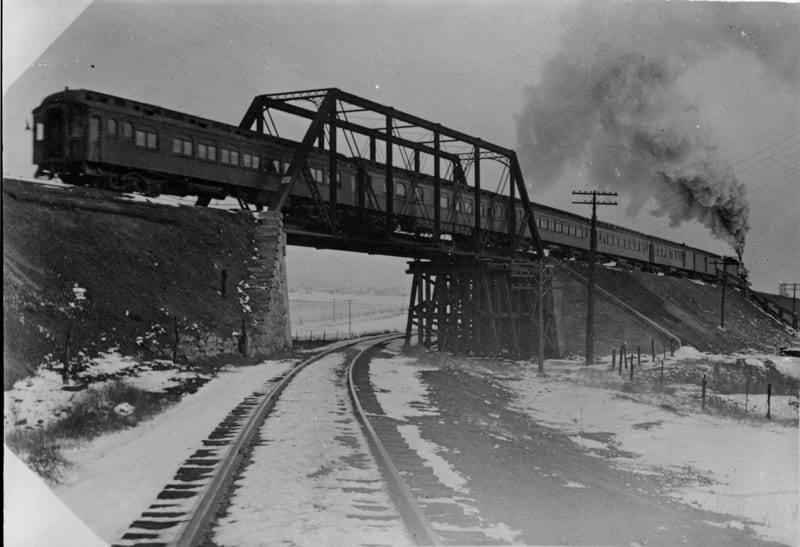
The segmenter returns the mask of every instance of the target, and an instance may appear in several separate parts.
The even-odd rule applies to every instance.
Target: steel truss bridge
[[[539,325],[547,335],[544,342],[546,353],[553,354],[554,327],[550,282],[541,263],[545,256],[516,152],[458,131],[335,88],[321,89],[255,96],[239,127],[276,137],[286,126],[302,133],[281,184],[270,205],[270,210],[281,211],[295,185],[305,183],[323,219],[322,230],[285,224],[288,244],[413,258],[408,271],[413,276],[406,335],[407,343],[416,331],[422,344],[465,353],[532,355],[542,344],[538,339]],[[359,165],[381,170],[385,181],[385,195],[377,210],[382,218],[377,229],[353,230],[351,225],[344,225],[337,184],[328,184],[327,200],[310,170],[309,158],[313,151],[327,154],[328,181],[337,181],[340,157]],[[415,193],[422,178],[433,187],[432,216],[427,219],[430,233],[405,233],[398,229],[397,216],[401,213],[395,200],[395,185],[400,171]],[[507,231],[503,246],[497,244],[482,227],[482,189],[497,193],[507,202]],[[439,206],[444,185],[454,193],[472,197],[474,218],[469,236],[456,238],[455,198],[446,210]],[[376,199],[365,169],[358,169],[358,213],[375,215],[376,207],[367,208],[367,199]],[[517,219],[517,204],[522,206],[523,216]]]

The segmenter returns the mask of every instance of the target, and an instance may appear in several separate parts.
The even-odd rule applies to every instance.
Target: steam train
[[[66,90],[46,97],[34,111],[33,160],[37,167],[36,176],[57,177],[66,183],[148,195],[196,195],[198,205],[208,205],[211,199],[235,198],[260,207],[269,203],[285,175],[298,143],[293,141],[122,98],[87,90]],[[433,207],[441,207],[442,225],[451,238],[469,238],[474,226],[474,192],[461,192],[452,177],[441,179],[440,204],[434,204],[433,177],[397,168],[394,177],[394,206],[399,230],[409,233],[432,232]],[[718,255],[614,225],[598,221],[598,253],[606,259],[638,268],[710,279],[718,276]],[[385,167],[380,163],[339,156],[336,181],[329,181],[327,152],[315,150],[309,155],[308,168],[323,200],[328,200],[331,182],[337,185],[337,206],[345,225],[357,216],[363,228],[364,208],[378,219],[385,202]],[[542,244],[557,256],[582,256],[588,251],[590,228],[587,218],[532,202]],[[500,243],[508,236],[509,198],[483,189],[480,198],[482,230]],[[283,208],[286,223],[310,228],[321,221],[317,202],[306,184],[295,184]],[[727,273],[744,280],[747,273],[738,261],[727,264]],[[371,199],[359,201],[358,184],[367,184]],[[522,205],[516,205],[516,219],[523,218]]]

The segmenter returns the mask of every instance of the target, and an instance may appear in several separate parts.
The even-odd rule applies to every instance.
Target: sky
[[[31,176],[30,133],[23,130],[33,108],[47,95],[68,87],[93,89],[237,124],[255,94],[334,86],[518,151],[532,200],[588,216],[588,207],[572,204],[571,190],[598,189],[619,192],[619,207],[601,207],[600,219],[722,254],[733,255],[736,237],[744,241],[744,260],[756,288],[776,293],[779,282],[800,282],[800,129],[798,65],[800,6],[793,4],[740,3],[524,1],[368,1],[344,0],[279,2],[84,0],[12,0],[3,3],[3,96],[4,176]],[[402,278],[403,260],[357,257],[355,262],[378,275]],[[338,261],[351,264],[354,257],[303,250],[292,250],[299,264]]]

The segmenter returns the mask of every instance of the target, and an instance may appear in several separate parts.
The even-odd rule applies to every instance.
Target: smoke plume
[[[527,89],[525,106],[516,119],[519,156],[530,182],[537,188],[545,188],[557,181],[567,166],[578,168],[602,189],[616,189],[631,201],[627,213],[636,214],[651,197],[657,202],[654,214],[667,217],[672,227],[689,220],[698,220],[741,253],[749,227],[744,185],[737,180],[729,162],[719,154],[714,137],[704,124],[701,108],[679,90],[679,79],[699,63],[734,50],[751,52],[766,76],[797,86],[799,65],[798,60],[797,11],[791,6],[691,2],[621,3],[583,3],[567,21],[560,52],[545,64],[539,83]]]

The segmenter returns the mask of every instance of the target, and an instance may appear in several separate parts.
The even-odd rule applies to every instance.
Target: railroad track
[[[114,547],[138,547],[216,545],[208,539],[209,531],[215,524],[220,508],[230,503],[231,492],[237,488],[237,477],[249,466],[250,453],[259,430],[273,411],[287,386],[305,370],[329,356],[342,352],[359,353],[350,362],[345,372],[354,409],[380,469],[378,478],[349,489],[368,497],[371,493],[384,490],[380,478],[389,485],[391,500],[397,508],[397,514],[380,502],[374,505],[382,512],[358,517],[377,521],[381,527],[385,520],[407,530],[405,538],[411,537],[418,544],[440,544],[438,537],[403,480],[359,401],[358,389],[353,383],[354,367],[367,363],[370,354],[397,337],[384,335],[337,344],[301,363],[284,375],[270,380],[239,403],[178,469],[172,481],[164,487],[155,500],[128,529]],[[391,542],[396,543],[396,534]]]

